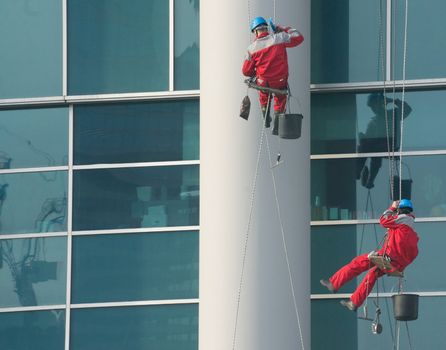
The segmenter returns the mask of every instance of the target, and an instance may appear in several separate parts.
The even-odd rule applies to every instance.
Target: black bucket
[[[412,179],[402,179],[401,182],[401,198],[407,199],[411,200]],[[396,200],[400,199],[400,177],[396,175],[396,176],[393,177],[393,192],[392,197],[391,199],[395,201]]]
[[[398,294],[392,296],[394,311],[394,316],[396,320],[401,321],[407,321],[416,320],[418,317],[418,304],[419,296],[415,294]]]
[[[298,139],[301,135],[301,131],[303,115],[301,114],[279,114],[279,129],[278,134],[280,138],[287,139]]]

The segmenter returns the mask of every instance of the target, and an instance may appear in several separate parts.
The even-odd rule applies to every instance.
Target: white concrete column
[[[241,100],[246,94],[241,68],[247,47],[252,39],[249,30],[249,20],[259,15],[268,18],[273,16],[273,1],[260,0],[247,2],[237,0],[201,1],[200,6],[200,91],[200,272],[199,350],[232,350],[244,246],[249,216],[251,196],[262,124],[256,91],[249,92],[252,104],[250,119],[246,121],[238,117]],[[291,290],[274,190],[265,140],[261,154],[251,227],[249,234],[243,282],[241,290],[235,348],[242,350],[301,349],[300,336]],[[288,50],[290,73],[289,83],[293,94],[299,99],[302,106],[301,111],[295,99],[291,101],[292,112],[300,112],[304,115],[302,137],[297,140],[281,140],[280,149],[284,163],[274,169],[281,214],[305,349],[310,349],[310,110],[309,80],[310,75],[310,0],[282,0],[276,2],[276,23],[296,27],[305,37],[304,44]],[[273,162],[279,149],[279,138],[270,134],[271,130],[267,129]]]

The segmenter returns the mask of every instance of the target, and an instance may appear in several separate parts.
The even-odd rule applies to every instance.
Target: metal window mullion
[[[152,167],[169,167],[173,166],[175,167],[193,165],[199,165],[199,160],[180,160],[178,161],[173,161],[151,162],[127,163],[121,163],[99,164],[81,165],[77,165],[73,166],[73,170],[81,170],[102,169],[106,169],[129,168]]]
[[[65,98],[67,95],[67,82],[68,84],[67,75],[67,59],[68,61],[67,54],[67,45],[68,41],[67,34],[67,0],[62,0],[62,51],[63,49],[62,56],[62,94]]]
[[[93,230],[73,231],[72,234],[74,236],[81,236],[104,235],[129,234],[135,234],[139,233],[141,234],[160,233],[164,233],[168,234],[169,233],[186,232],[199,231],[199,226],[171,226],[167,227],[153,227],[139,228],[117,229],[97,230]]]
[[[169,305],[195,304],[199,303],[199,299],[178,299],[156,300],[129,301],[109,302],[85,303],[76,304],[72,304],[70,308],[74,309],[102,308],[123,307],[148,306]]]
[[[169,91],[174,91],[174,57],[175,53],[174,46],[174,41],[175,37],[174,32],[175,28],[174,23],[174,0],[169,0]]]
[[[67,239],[67,262],[66,285],[65,330],[65,350],[69,350],[70,346],[70,342],[71,298],[71,284],[72,262],[72,228],[73,194],[73,129],[74,110],[73,105],[69,105],[69,109],[68,148],[68,163],[69,167],[68,174],[68,189],[67,212],[67,230],[68,234]]]

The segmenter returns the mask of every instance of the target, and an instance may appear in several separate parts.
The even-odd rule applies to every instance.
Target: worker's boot
[[[262,106],[261,109],[262,109],[262,113],[264,120],[266,129],[267,128],[269,128],[272,120],[269,112],[269,108],[268,111],[266,106]]]
[[[279,120],[281,115],[283,115],[284,114],[278,111],[275,111],[274,114],[274,120],[272,134],[274,135],[278,135],[279,127]]]
[[[347,308],[351,311],[354,311],[354,313],[357,309],[356,305],[350,300],[342,300],[340,301],[341,305],[342,305]]]
[[[330,292],[335,293],[336,291],[334,287],[330,281],[329,280],[321,279],[320,282],[320,284],[329,290]]]

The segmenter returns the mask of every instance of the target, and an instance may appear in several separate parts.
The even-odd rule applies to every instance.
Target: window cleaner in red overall
[[[418,255],[418,243],[419,237],[412,227],[414,224],[413,206],[410,200],[406,199],[393,202],[391,207],[386,210],[380,218],[380,224],[384,227],[388,229],[387,236],[382,248],[376,252],[361,255],[355,258],[348,264],[343,267],[327,280],[323,279],[319,282],[331,292],[336,292],[346,283],[363,272],[369,270],[365,277],[351,296],[350,300],[342,300],[341,304],[350,310],[354,311],[363,304],[368,295],[372,290],[377,279],[386,273],[371,263],[369,259],[370,254],[375,254],[383,256],[388,256],[394,269],[390,271],[398,271],[402,272]]]
[[[255,76],[257,85],[282,90],[286,90],[288,85],[288,61],[286,48],[298,46],[304,41],[303,35],[295,29],[289,27],[275,26],[271,23],[274,32],[270,34],[268,30],[268,25],[266,21],[263,17],[256,17],[251,24],[251,31],[255,34],[256,38],[254,42],[248,47],[247,54],[243,64],[242,71],[245,76],[251,77]],[[278,114],[285,113],[287,96],[278,94],[274,96],[274,111],[275,117],[274,121],[273,134],[278,135]],[[259,97],[263,115],[265,119],[265,126],[270,128],[271,118],[267,109],[269,96],[267,92],[259,91]]]

